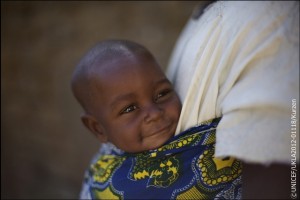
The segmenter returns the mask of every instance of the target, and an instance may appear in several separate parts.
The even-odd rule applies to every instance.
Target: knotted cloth
[[[215,153],[216,157],[233,156],[247,162],[268,164],[273,162],[290,163],[291,157],[290,151],[291,145],[291,114],[297,110],[292,111],[292,104],[299,101],[299,1],[216,1],[208,6],[198,19],[191,18],[186,25],[181,34],[173,51],[167,73],[169,79],[173,84],[183,104],[181,113],[177,128],[176,135],[200,122],[222,116],[216,132],[216,145]],[[295,127],[299,127],[299,120],[295,120]],[[297,128],[297,142],[299,144],[299,132]],[[299,160],[299,153],[296,158]]]

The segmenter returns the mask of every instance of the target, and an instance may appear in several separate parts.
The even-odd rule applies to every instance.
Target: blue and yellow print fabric
[[[241,199],[241,175],[242,167],[241,162],[233,158],[229,157],[221,159],[214,157],[215,141],[215,133],[220,117],[203,123],[186,131],[172,138],[164,145],[160,148],[136,154],[114,151],[109,154],[100,155],[96,161],[91,166],[88,172],[88,176],[85,183],[89,191],[89,196],[94,199],[140,199],[144,198],[149,199]]]

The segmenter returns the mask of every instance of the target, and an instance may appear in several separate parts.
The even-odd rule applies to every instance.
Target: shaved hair
[[[134,58],[142,56],[142,57],[149,58],[155,60],[152,54],[143,46],[137,43],[127,40],[105,40],[99,42],[93,47],[82,57],[77,66],[76,66],[71,79],[71,85],[72,91],[75,97],[80,104],[86,112],[92,112],[89,105],[92,104],[93,94],[96,88],[91,84],[91,80],[95,77],[97,70],[109,62],[115,61],[119,59],[126,58]]]

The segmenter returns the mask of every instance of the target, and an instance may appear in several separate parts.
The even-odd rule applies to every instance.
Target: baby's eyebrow
[[[165,84],[166,83],[171,84],[169,80],[166,78],[162,78],[164,79],[161,79],[154,83],[156,85]]]

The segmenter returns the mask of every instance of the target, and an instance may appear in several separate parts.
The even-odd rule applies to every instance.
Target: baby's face
[[[134,153],[157,148],[162,145],[170,138],[174,135],[179,118],[181,109],[181,104],[179,99],[170,82],[169,82],[157,63],[150,59],[143,58],[138,60],[137,59],[131,60],[127,59],[109,64],[97,74],[99,80],[94,81],[97,86],[97,93],[94,98],[95,102],[93,107],[96,112],[96,118],[101,125],[104,133],[108,141],[112,143],[124,151]]]

